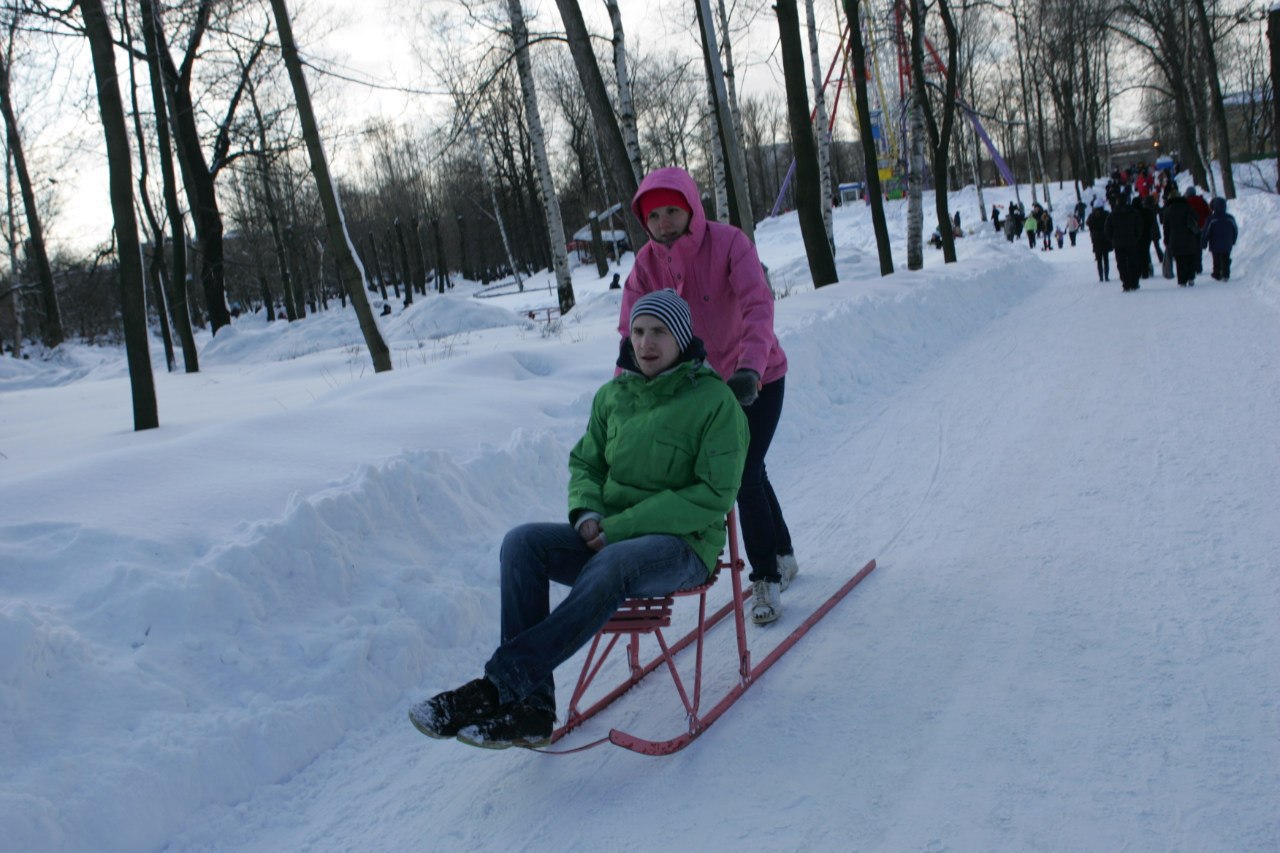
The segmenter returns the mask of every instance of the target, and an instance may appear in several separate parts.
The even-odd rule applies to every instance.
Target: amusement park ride
[[[888,16],[878,17],[870,12],[867,4],[860,5],[861,29],[866,42],[868,93],[873,139],[877,153],[877,168],[882,188],[887,198],[902,198],[908,161],[905,155],[905,105],[912,87],[912,68],[906,22],[908,17],[907,0],[893,0]],[[826,131],[829,136],[835,123],[842,94],[852,73],[848,49],[852,28],[846,24],[823,83],[824,93],[830,88],[837,66],[841,71],[835,82],[835,96]],[[971,122],[1004,180],[1014,186],[1016,179],[983,126],[979,114],[964,101],[957,99],[956,104]],[[897,66],[897,98],[891,101],[887,94],[879,58],[887,50],[892,50]],[[926,76],[946,78],[949,70],[927,35],[923,41],[927,52],[924,69]],[[777,215],[787,188],[785,181],[772,214]],[[853,105],[853,90],[850,86],[849,98],[851,109]]]

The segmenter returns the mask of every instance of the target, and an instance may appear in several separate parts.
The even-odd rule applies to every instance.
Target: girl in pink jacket
[[[691,307],[694,333],[705,342],[709,364],[724,378],[745,410],[750,430],[750,443],[737,505],[753,583],[752,619],[757,625],[775,621],[781,613],[780,595],[798,571],[789,531],[765,469],[765,457],[781,414],[787,360],[773,329],[774,299],[752,241],[735,226],[706,220],[696,182],[682,168],[660,168],[643,178],[631,208],[653,239],[640,249],[623,291],[619,331],[626,338],[631,307],[645,293],[670,288],[676,290]]]

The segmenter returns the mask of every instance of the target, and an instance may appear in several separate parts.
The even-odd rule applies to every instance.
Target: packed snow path
[[[784,432],[770,459],[798,543],[803,574],[786,597],[780,637],[865,558],[878,557],[882,566],[694,746],[658,761],[604,748],[568,759],[518,751],[495,754],[420,738],[395,709],[376,725],[352,735],[299,774],[235,807],[206,809],[172,849],[702,850],[1267,850],[1280,842],[1280,714],[1276,649],[1280,647],[1280,452],[1274,437],[1280,418],[1280,317],[1245,284],[1145,282],[1139,293],[1096,282],[1086,246],[1027,265],[1043,285],[871,411],[820,368],[794,370],[788,405],[803,408],[819,380],[833,397],[827,431]],[[469,677],[488,651],[479,648],[449,676]]]

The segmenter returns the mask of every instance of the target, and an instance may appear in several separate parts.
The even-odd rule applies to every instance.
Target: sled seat
[[[603,634],[647,634],[670,626],[673,606],[677,597],[704,595],[717,581],[722,563],[718,562],[715,569],[707,582],[698,586],[676,591],[668,595],[660,597],[627,599],[604,626],[599,631]]]
[[[573,692],[564,724],[553,735],[553,743],[613,701],[658,667],[665,664],[688,715],[690,730],[702,727],[697,715],[701,694],[704,633],[729,614],[734,613],[737,626],[740,670],[744,678],[751,671],[746,641],[741,573],[745,565],[738,552],[736,511],[731,511],[726,518],[728,542],[707,582],[698,586],[676,591],[661,597],[627,599],[593,639]],[[609,656],[623,638],[629,676],[617,687],[585,709],[581,707],[585,695]],[[668,643],[663,630],[671,625],[673,608],[677,599],[695,597],[698,601],[698,619],[692,630],[672,645]],[[727,571],[731,579],[730,600],[712,614],[707,613],[707,598],[722,573]],[[690,645],[696,646],[692,692],[687,691],[674,657]],[[654,636],[660,651],[649,663],[641,663],[641,637]]]

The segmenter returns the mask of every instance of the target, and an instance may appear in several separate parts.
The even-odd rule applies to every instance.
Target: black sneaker
[[[474,746],[491,749],[504,749],[514,746],[529,748],[543,747],[549,744],[554,729],[556,716],[554,710],[534,706],[522,702],[505,705],[490,717],[463,728],[457,735],[458,741]]]
[[[418,730],[429,737],[442,739],[455,737],[461,729],[492,716],[500,707],[497,689],[487,678],[478,678],[452,691],[446,691],[419,703],[409,710],[409,719]]]

